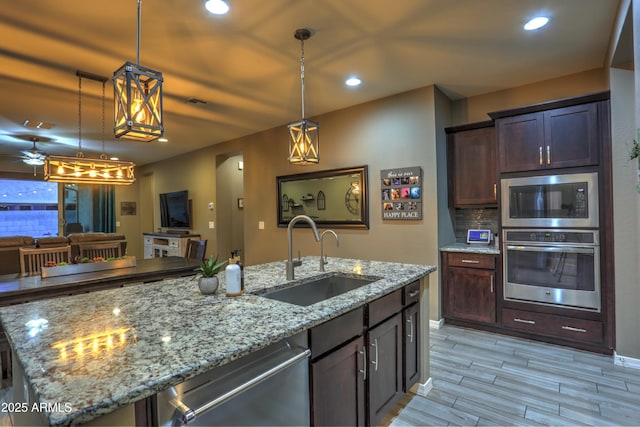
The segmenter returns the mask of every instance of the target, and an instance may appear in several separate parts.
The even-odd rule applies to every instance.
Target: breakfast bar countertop
[[[219,275],[221,285],[215,295],[203,295],[198,291],[197,276],[175,279],[66,297],[60,297],[0,308],[0,319],[27,381],[35,393],[36,400],[52,409],[43,413],[46,421],[52,425],[78,424],[92,420],[276,342],[329,320],[423,277],[436,270],[435,266],[335,258],[329,258],[325,273],[318,272],[319,257],[304,257],[302,266],[296,268],[296,281],[340,272],[380,278],[365,286],[306,307],[298,306],[255,295],[294,283],[285,281],[284,261],[244,267],[246,293],[239,297],[229,298],[224,295],[224,272]]]

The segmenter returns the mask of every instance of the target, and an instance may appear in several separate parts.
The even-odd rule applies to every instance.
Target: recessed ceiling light
[[[205,5],[206,9],[211,13],[217,15],[222,15],[227,14],[230,8],[228,4],[225,0],[206,0]]]
[[[168,142],[168,139],[164,137],[161,138],[160,139],[159,137],[158,142],[162,142],[163,143]]]
[[[349,86],[354,87],[358,86],[362,84],[362,81],[359,77],[355,76],[350,76],[345,82],[346,85]]]
[[[525,24],[523,28],[528,31],[535,30],[540,28],[544,26],[549,22],[549,18],[540,16],[541,17],[536,17],[530,20]]]

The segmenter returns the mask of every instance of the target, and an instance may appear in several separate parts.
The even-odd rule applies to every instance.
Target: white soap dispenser
[[[241,275],[241,267],[237,263],[237,259],[233,257],[229,259],[229,263],[225,269],[226,287],[226,297],[233,297],[241,295],[243,293]]]

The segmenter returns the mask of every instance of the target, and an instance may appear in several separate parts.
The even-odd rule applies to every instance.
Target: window
[[[22,235],[35,237],[50,236],[66,234],[64,224],[74,224],[70,232],[84,231],[109,232],[115,232],[115,189],[113,185],[65,184],[52,183],[34,180],[0,179],[0,236]]]
[[[0,236],[22,235],[35,236],[58,235],[58,184],[38,181],[18,180],[2,180],[0,194]]]

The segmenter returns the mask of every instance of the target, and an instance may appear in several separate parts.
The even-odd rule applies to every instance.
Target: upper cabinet
[[[599,108],[601,101],[579,103],[575,105],[563,105],[570,102],[577,103],[586,100],[577,98],[570,101],[560,101],[550,105],[538,105],[533,107],[490,114],[495,120],[498,150],[498,165],[500,173],[531,171],[597,165],[599,160]]]
[[[450,204],[454,207],[483,206],[497,206],[496,191],[497,177],[495,130],[491,121],[445,129],[448,135],[448,173]]]

